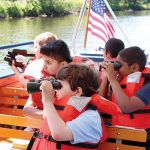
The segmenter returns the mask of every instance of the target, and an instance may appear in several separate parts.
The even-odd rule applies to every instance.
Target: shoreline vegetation
[[[82,5],[83,0],[0,0],[0,19],[13,18],[31,17],[46,16],[50,17],[57,16],[62,16],[74,13],[79,13]],[[131,11],[138,10],[150,10],[150,0],[108,0],[109,3],[114,11],[122,11],[127,10]]]

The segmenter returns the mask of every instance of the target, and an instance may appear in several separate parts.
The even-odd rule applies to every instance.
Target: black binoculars
[[[113,61],[109,61],[113,64],[114,68],[114,70],[117,71],[122,67],[122,64],[118,62]],[[100,72],[103,67],[102,66],[102,65],[100,65],[99,70]],[[104,67],[104,69],[105,69],[105,68]]]
[[[62,85],[61,84],[58,80],[52,79],[47,79],[49,78],[41,80],[31,79],[27,84],[27,89],[28,93],[32,94],[33,93],[39,92],[40,91],[41,81],[45,80],[50,81],[51,81],[52,85],[55,90],[61,89]]]

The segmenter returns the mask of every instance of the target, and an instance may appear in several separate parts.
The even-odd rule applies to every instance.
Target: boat
[[[5,72],[5,74],[1,74],[0,81],[0,148],[8,150],[15,149],[19,150],[23,150],[27,149],[28,145],[33,134],[33,131],[28,131],[24,130],[26,126],[27,127],[36,128],[38,129],[41,125],[42,119],[29,118],[23,115],[22,109],[25,104],[28,97],[28,93],[26,89],[22,87],[22,86],[19,82],[16,76],[11,70],[8,65],[6,69],[4,65],[3,68],[2,72]],[[99,144],[99,146],[98,150],[118,150],[120,149],[127,150],[131,149],[136,150],[145,150],[144,143],[146,142],[146,138],[147,134],[146,134],[145,130],[137,130],[137,129],[118,126],[109,126],[107,125],[106,127],[108,131],[108,140]],[[103,59],[98,55],[94,54],[88,55],[90,54],[80,54],[84,57],[89,57],[95,61],[99,62]],[[111,119],[105,118],[106,122],[107,121]],[[131,142],[123,143],[126,141],[130,141]]]
[[[36,128],[38,129],[41,125],[42,119],[29,118],[23,115],[22,109],[26,102],[28,97],[28,93],[26,89],[22,87],[22,86],[19,82],[15,74],[14,74],[9,66],[4,64],[5,65],[0,65],[0,148],[6,150],[15,150],[15,149],[19,150],[23,150],[27,149],[29,142],[33,135],[33,131],[31,131],[23,130],[27,127]],[[106,127],[108,131],[108,140],[99,144],[98,150],[145,150],[145,145],[147,135],[145,131],[146,130],[141,130],[127,127],[117,126],[112,126],[107,124]],[[100,63],[103,59],[103,58],[102,54],[97,54],[81,53],[80,55],[83,57],[92,59],[95,62]],[[1,46],[0,49],[13,48],[24,45],[33,44],[32,40],[31,42],[20,43]],[[108,118],[103,118],[107,121],[112,121]]]

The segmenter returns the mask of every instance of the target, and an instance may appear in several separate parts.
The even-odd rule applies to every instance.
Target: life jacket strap
[[[126,84],[121,84],[123,85],[120,85],[122,89],[125,89],[126,88]]]
[[[96,106],[89,103],[86,107],[86,111],[87,109],[96,110]]]
[[[150,79],[150,73],[142,73],[142,77],[145,78]]]
[[[56,143],[56,149],[61,149],[61,145],[64,144],[62,145],[66,145],[70,146],[83,148],[94,149],[98,148],[99,143],[95,144],[81,143],[75,144],[71,144],[70,141],[56,141],[55,138],[54,140],[52,136],[43,135],[43,134],[36,131],[35,133],[34,131],[33,137],[36,138],[40,138],[45,139],[52,142]]]
[[[130,117],[130,119],[134,119],[134,114],[146,114],[150,113],[150,109],[146,109],[142,110],[138,110],[134,112],[130,113],[125,113],[123,114],[128,114]]]
[[[26,150],[31,150],[35,141],[35,137],[33,136],[32,136],[30,141]],[[38,129],[35,129],[34,133],[38,132]],[[33,135],[34,135],[34,134],[33,133]]]
[[[54,104],[56,110],[62,110],[63,111],[65,107],[66,106],[58,105]]]

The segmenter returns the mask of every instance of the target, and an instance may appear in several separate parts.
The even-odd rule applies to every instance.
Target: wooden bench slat
[[[14,116],[8,115],[4,115],[0,114],[0,124],[4,124],[17,126],[28,127],[35,128],[39,128],[41,126],[42,120],[43,119],[38,119],[26,117]]]
[[[20,144],[22,143],[19,144],[13,143],[13,150],[26,150],[28,145],[29,144],[25,145]]]
[[[1,96],[14,97],[14,96],[23,97],[28,97],[29,95],[27,92],[27,90],[23,88],[8,87],[2,87],[1,86],[0,91]]]
[[[108,133],[110,138],[120,139],[132,141],[146,142],[146,138],[147,134],[145,130],[131,129],[126,128],[112,127],[107,127],[108,129]]]
[[[19,139],[30,140],[32,136],[33,132],[29,131],[20,130],[5,128],[0,128],[0,134],[1,132],[0,138],[2,136],[4,138],[14,138]]]
[[[13,108],[9,108],[1,107],[0,110],[0,114],[9,115],[20,116],[24,116],[22,109]]]
[[[17,106],[15,105],[24,106],[27,100],[28,99],[23,99],[17,98],[19,99],[14,98],[4,97],[0,97],[0,104],[13,105]]]
[[[143,147],[134,146],[130,145],[120,144],[105,142],[101,142],[103,143],[100,143],[98,150],[145,150],[145,148]]]

